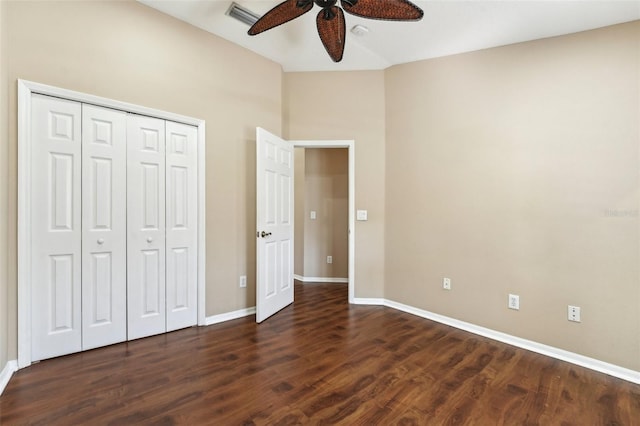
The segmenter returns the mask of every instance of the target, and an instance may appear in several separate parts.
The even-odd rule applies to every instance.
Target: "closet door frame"
[[[198,158],[197,163],[198,200],[197,215],[198,219],[197,268],[198,326],[206,325],[205,306],[205,121],[200,119],[101,97],[24,80],[18,80],[18,232],[18,369],[31,365],[32,354],[31,309],[32,292],[31,281],[31,258],[32,238],[30,226],[31,220],[31,163],[32,159],[31,140],[31,94],[40,94],[152,117],[194,126],[198,128],[197,141]]]

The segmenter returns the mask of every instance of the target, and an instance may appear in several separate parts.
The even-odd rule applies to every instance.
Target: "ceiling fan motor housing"
[[[322,8],[330,8],[336,4],[337,2],[337,0],[314,0],[315,4],[316,4]]]

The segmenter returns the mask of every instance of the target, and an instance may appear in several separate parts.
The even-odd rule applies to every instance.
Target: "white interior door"
[[[127,113],[119,111],[83,104],[82,111],[82,349],[86,350],[127,340],[126,281],[126,145],[126,131]]]
[[[256,293],[256,321],[261,322],[294,301],[293,272],[293,243],[294,239],[293,218],[293,145],[261,128],[257,128],[257,188],[257,262]]]
[[[166,332],[165,260],[165,120],[135,115],[130,115],[127,124],[127,231],[128,333],[129,340]]]
[[[81,350],[81,179],[81,103],[33,94],[31,131],[32,145],[32,181],[30,223],[33,241],[31,255],[32,286],[31,311],[32,361],[53,357]]]
[[[197,127],[166,121],[166,280],[167,332],[197,324],[197,202]]]

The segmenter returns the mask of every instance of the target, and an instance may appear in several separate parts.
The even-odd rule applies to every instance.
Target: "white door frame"
[[[348,272],[348,302],[351,304],[355,303],[355,140],[327,140],[323,141],[297,140],[292,140],[291,142],[295,148],[347,148],[348,150],[348,210]]]
[[[205,121],[160,110],[140,106],[24,80],[18,80],[18,369],[31,365],[31,266],[30,262],[31,244],[30,220],[31,174],[31,94],[37,93],[128,112],[196,126],[198,130],[198,246],[198,325],[206,325],[205,308]]]

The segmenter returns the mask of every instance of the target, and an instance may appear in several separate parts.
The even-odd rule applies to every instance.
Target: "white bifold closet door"
[[[82,295],[82,349],[86,350],[127,340],[126,247],[126,202],[127,184],[126,179],[127,113],[120,111],[82,104]]]
[[[31,225],[33,242],[32,265],[33,280],[32,327],[33,334],[32,359],[37,360],[107,345],[126,340],[126,131],[127,113],[34,94],[32,101],[33,188]]]
[[[170,331],[197,324],[197,154],[197,129],[193,126],[166,121],[166,297],[167,315],[166,328]]]
[[[141,116],[130,115],[128,125],[128,153],[127,157],[128,183],[128,338],[134,339],[190,326],[197,323],[197,133],[196,127]]]
[[[79,103],[37,95],[32,95],[32,110],[31,147],[32,151],[31,176],[32,193],[31,200],[32,213],[30,220],[32,251],[30,256],[32,279],[32,360],[39,360],[82,350],[81,291],[81,142],[81,107]]]
[[[131,115],[128,124],[127,176],[128,180],[127,204],[128,240],[128,338],[133,339],[166,332],[165,265],[165,121],[143,116]]]
[[[66,100],[34,94],[31,99],[31,255],[31,313],[32,361],[44,359],[183,328],[197,324],[197,127]]]

